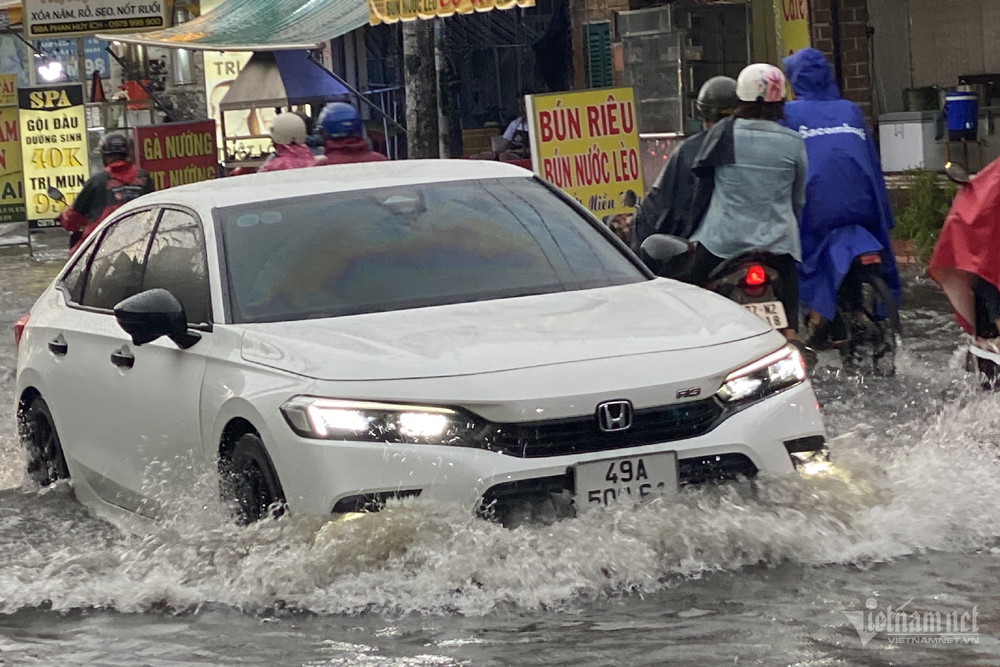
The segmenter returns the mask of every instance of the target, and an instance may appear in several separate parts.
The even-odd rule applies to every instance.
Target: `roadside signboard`
[[[247,109],[222,111],[220,105],[231,85],[252,56],[252,52],[221,52],[205,51],[203,55],[207,116],[217,122],[217,140],[220,150],[220,162],[260,160],[267,156],[271,149],[272,143],[266,131],[275,115],[272,109]],[[224,128],[226,136],[221,136]]]
[[[22,176],[20,136],[18,121],[18,113],[15,74],[2,74],[0,78],[0,223],[25,220],[24,186]]]
[[[50,198],[47,192],[49,187],[57,187],[63,194],[68,206],[90,176],[89,167],[83,89],[79,84],[17,89],[20,137],[24,175],[24,186],[27,202],[27,219],[31,221],[50,220],[61,212],[65,205]]]
[[[156,190],[215,178],[218,171],[216,129],[214,120],[170,123],[134,128],[134,146],[138,165],[149,171]]]
[[[634,99],[632,88],[607,88],[528,96],[526,106],[531,122],[530,139],[534,171],[569,194],[600,218],[621,214],[635,213],[635,201],[644,194]]]
[[[78,0],[71,2],[60,0],[24,0],[22,17],[26,38],[31,39],[59,36],[79,36],[102,32],[131,32],[167,28],[167,0]]]
[[[780,43],[782,55],[788,55],[803,48],[810,47],[810,33],[808,0],[774,0],[774,6],[777,22],[777,31]]]

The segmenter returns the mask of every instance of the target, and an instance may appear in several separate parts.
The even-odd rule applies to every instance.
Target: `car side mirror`
[[[690,255],[694,245],[689,241],[680,237],[666,234],[652,234],[641,243],[639,255],[645,264],[657,275],[669,277],[677,272],[679,262],[673,262],[678,258]]]
[[[971,183],[971,177],[963,166],[958,163],[949,161],[944,167],[945,173],[950,180],[961,185]]]
[[[114,308],[114,313],[119,326],[131,336],[133,344],[139,346],[153,341],[163,336],[168,336],[180,349],[186,349],[192,346],[202,338],[198,332],[188,330],[186,315],[183,305],[168,290],[157,288],[138,293],[119,302]]]

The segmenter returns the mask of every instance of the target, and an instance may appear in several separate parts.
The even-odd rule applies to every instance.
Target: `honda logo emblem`
[[[626,400],[618,400],[601,403],[597,406],[596,415],[597,422],[601,431],[608,433],[625,431],[632,426],[633,414],[633,407],[630,401]]]

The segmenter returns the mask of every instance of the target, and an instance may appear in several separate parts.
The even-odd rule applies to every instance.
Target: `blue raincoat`
[[[800,225],[802,260],[800,268],[800,299],[811,309],[832,320],[836,313],[836,292],[856,256],[864,253],[883,251],[883,277],[898,303],[900,291],[899,279],[888,233],[894,224],[880,163],[860,109],[856,104],[841,98],[831,69],[823,53],[807,47],[782,60],[796,98],[786,104],[784,125],[800,133],[805,141],[808,162],[806,203]]]

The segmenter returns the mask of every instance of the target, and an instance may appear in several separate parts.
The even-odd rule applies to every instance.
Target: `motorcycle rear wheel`
[[[895,374],[895,357],[900,329],[898,309],[887,285],[881,277],[873,273],[866,273],[857,277],[853,294],[838,299],[838,316],[845,327],[846,339],[839,347],[843,367],[847,372],[888,377]]]

